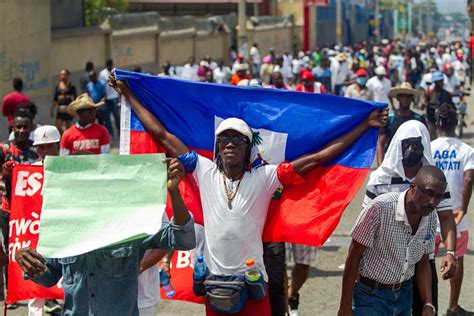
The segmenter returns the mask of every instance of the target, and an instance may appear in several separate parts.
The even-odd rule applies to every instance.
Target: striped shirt
[[[384,194],[374,199],[372,203],[361,212],[351,232],[352,239],[367,247],[364,253],[359,266],[359,274],[364,277],[369,278],[383,284],[394,284],[403,282],[412,278],[415,271],[415,264],[420,261],[423,255],[432,253],[434,249],[434,239],[436,228],[436,212],[431,212],[428,216],[422,217],[416,233],[412,236],[412,230],[407,218],[405,207],[405,201],[406,191],[400,193],[396,192]]]

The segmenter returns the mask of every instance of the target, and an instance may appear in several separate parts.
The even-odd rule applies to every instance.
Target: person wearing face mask
[[[363,204],[364,208],[378,196],[385,193],[392,192],[401,192],[409,188],[418,171],[424,166],[429,165],[434,165],[431,150],[429,132],[424,124],[416,120],[411,120],[404,123],[399,127],[392,140],[388,148],[384,159],[381,165],[371,174],[367,185],[367,189]],[[456,228],[454,218],[452,212],[452,206],[449,189],[447,188],[442,201],[438,205],[436,209],[440,224],[442,239],[447,251],[442,260],[440,272],[443,279],[445,280],[453,277],[456,269],[456,262],[454,256],[454,252],[456,249]],[[430,262],[432,277],[432,293],[433,303],[437,308],[438,283],[434,256],[430,256]],[[413,292],[413,315],[421,315],[423,308],[422,300],[416,287]],[[416,280],[416,273],[413,279]]]
[[[423,116],[411,110],[411,106],[416,98],[420,95],[419,91],[412,88],[411,84],[407,82],[403,82],[399,87],[392,88],[390,91],[389,96],[396,99],[399,105],[397,109],[389,114],[389,120],[386,126],[381,128],[378,141],[377,150],[377,162],[379,166],[384,158],[384,153],[394,136],[400,126],[407,121],[412,120],[417,120],[427,126],[427,122]]]
[[[361,68],[360,68],[355,73],[357,77],[356,82],[352,84],[347,88],[344,96],[350,98],[368,100],[373,100],[374,98],[372,91],[368,90],[366,86],[368,75],[367,71],[365,69]]]

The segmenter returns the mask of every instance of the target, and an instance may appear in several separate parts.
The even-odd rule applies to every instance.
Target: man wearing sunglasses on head
[[[370,176],[363,204],[364,208],[374,199],[379,195],[390,192],[402,192],[408,189],[419,170],[426,165],[434,165],[431,150],[429,134],[428,130],[424,124],[415,120],[411,120],[402,124],[394,135],[385,155],[383,162]],[[456,248],[456,228],[452,211],[452,205],[450,196],[449,187],[447,187],[443,198],[436,208],[440,224],[442,239],[447,251],[442,260],[441,267],[442,278],[446,280],[452,277],[456,269],[456,263],[454,255]],[[433,305],[437,308],[438,281],[436,272],[436,268],[433,255],[430,255],[430,259],[432,278],[432,295]],[[413,297],[413,315],[422,315],[424,306],[418,290],[414,286]]]
[[[236,118],[229,118],[222,121],[215,131],[215,153],[212,161],[189,150],[176,136],[172,134],[141,104],[125,82],[117,80],[111,75],[110,83],[130,104],[133,110],[150,134],[171,156],[179,158],[188,173],[192,173],[199,188],[204,217],[205,236],[204,259],[211,276],[243,276],[247,269],[245,260],[252,258],[256,267],[261,273],[266,283],[268,279],[263,260],[262,234],[270,201],[277,188],[281,185],[290,185],[298,181],[302,181],[301,176],[318,166],[322,165],[338,156],[370,127],[379,127],[385,125],[387,118],[387,111],[374,110],[365,120],[352,130],[329,143],[318,152],[301,157],[291,162],[278,165],[265,165],[258,168],[250,168],[253,133],[251,129],[243,120]],[[271,314],[268,294],[262,300],[247,300],[235,315],[254,315],[265,316]],[[209,302],[209,294],[206,303],[206,315],[221,315]]]

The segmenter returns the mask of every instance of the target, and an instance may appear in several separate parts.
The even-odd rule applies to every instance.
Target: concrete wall
[[[107,53],[108,39],[107,34],[102,30],[98,28],[93,30],[85,28],[83,29],[76,29],[73,31],[54,32],[51,41],[51,61],[51,75],[58,75],[62,67],[65,67],[72,72],[83,70],[87,61],[91,61],[96,65],[103,65],[105,61],[105,57]]]
[[[167,61],[171,62],[173,64],[180,64],[185,63],[189,56],[193,55],[195,42],[194,41],[195,29],[188,29],[172,32],[162,33],[159,38],[158,45],[159,53],[158,55],[159,65]]]
[[[4,13],[0,21],[0,97],[12,90],[12,81],[14,77],[21,77],[24,82],[24,92],[33,98],[49,93],[51,80],[50,75],[50,58],[51,46],[47,44],[50,42],[51,35],[50,20],[50,4],[49,0],[38,0],[34,1],[26,0],[9,0],[7,1],[0,1],[0,12]],[[7,122],[5,118],[1,116],[0,121],[0,139],[5,139],[7,132]]]
[[[111,38],[111,57],[114,61],[115,67],[126,67],[132,65],[141,65],[156,62],[157,57],[157,35],[156,28],[154,31],[148,29],[144,30],[138,30],[131,32],[113,32]]]
[[[248,30],[249,43],[257,42],[259,46],[259,50],[264,54],[268,52],[270,48],[274,48],[277,53],[289,52],[292,53],[293,49],[293,30],[292,26],[270,27],[258,27],[252,30]]]
[[[0,12],[9,12],[0,19],[0,98],[7,93],[12,91],[12,81],[14,77],[21,77],[25,83],[24,92],[40,107],[37,121],[43,124],[52,123],[52,119],[49,115],[53,89],[57,81],[60,70],[65,67],[70,71],[72,83],[78,85],[78,79],[87,61],[92,61],[98,71],[102,69],[107,58],[113,58],[115,66],[128,69],[136,65],[141,65],[144,71],[157,71],[159,65],[166,61],[176,64],[184,64],[189,56],[194,56],[197,60],[209,54],[216,60],[223,60],[229,64],[228,53],[233,32],[225,21],[232,21],[236,18],[230,16],[205,19],[196,19],[188,17],[162,19],[156,12],[112,16],[101,27],[53,28],[51,21],[51,12],[55,12],[50,3],[57,4],[58,0],[0,0]],[[249,42],[258,41],[263,53],[272,47],[278,52],[291,51],[293,46],[293,30],[291,22],[286,18],[260,17],[261,25],[254,26],[249,22]],[[7,138],[6,119],[0,116],[0,142]]]
[[[230,34],[226,33],[220,33],[218,34],[211,34],[197,35],[195,41],[195,54],[196,58],[201,58],[206,55],[210,55],[215,60],[224,60],[225,62],[229,62],[227,53],[230,46]]]

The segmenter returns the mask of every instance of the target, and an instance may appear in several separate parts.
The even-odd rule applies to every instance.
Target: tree
[[[90,26],[97,25],[101,23],[110,15],[124,13],[128,10],[128,0],[85,0],[85,22],[86,26]]]

